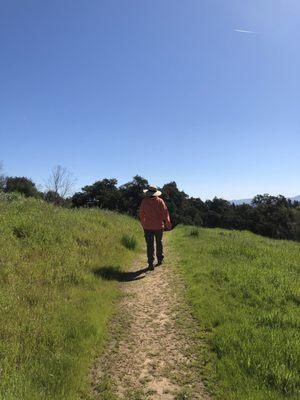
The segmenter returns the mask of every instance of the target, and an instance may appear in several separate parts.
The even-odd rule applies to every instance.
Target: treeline
[[[190,197],[183,191],[179,190],[175,182],[166,183],[161,189],[163,198],[168,205],[173,225],[184,224],[214,228],[218,227],[227,229],[248,230],[261,235],[279,239],[300,240],[300,206],[299,202],[289,200],[283,196],[257,195],[252,201],[251,205],[247,204],[237,205],[223,199],[216,197],[212,200],[203,201],[199,198]],[[69,207],[98,207],[132,215],[131,216],[137,217],[140,203],[143,197],[143,189],[147,187],[148,183],[147,179],[137,175],[130,182],[119,186],[116,179],[103,179],[82,188],[82,190],[68,197],[68,193],[72,185],[70,175],[66,169],[58,166],[52,172],[48,180],[47,190],[43,192],[39,190],[33,181],[24,177],[0,177],[0,190],[7,192],[19,192],[26,196],[32,196],[40,198],[57,205]]]
[[[44,185],[44,190],[41,190],[30,178],[17,176],[6,176],[3,171],[3,166],[0,161],[0,192],[9,193],[20,193],[26,197],[33,197],[42,199],[60,206],[72,206],[72,200],[70,196],[75,182],[73,175],[65,168],[60,165],[54,167]]]
[[[166,183],[161,189],[163,198],[168,206],[173,224],[184,224],[208,227],[212,228],[217,227],[228,229],[248,230],[261,235],[281,239],[300,240],[300,206],[298,202],[293,202],[283,196],[258,195],[253,200],[251,205],[237,205],[220,198],[204,201],[199,198],[189,197],[184,191],[180,191],[175,182]],[[139,176],[135,176],[132,181],[118,187],[116,179],[104,179],[84,187],[81,192],[75,193],[72,198],[72,206],[77,207],[100,207],[127,213],[133,216],[137,216],[140,203],[143,197],[143,190],[148,184],[147,180]]]

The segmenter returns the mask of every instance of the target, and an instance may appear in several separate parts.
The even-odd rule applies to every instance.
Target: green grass
[[[121,239],[121,243],[122,243],[124,247],[130,250],[134,250],[136,248],[137,244],[137,242],[135,236],[133,235],[124,234]]]
[[[247,232],[228,231],[217,229],[200,229],[198,236],[191,237],[191,228],[179,227],[171,234],[169,242],[172,251],[179,255],[178,266],[187,285],[187,293],[195,316],[199,323],[198,334],[202,339],[204,344],[199,354],[199,365],[209,388],[219,400],[263,400],[300,399],[300,243],[270,240]]]
[[[5,196],[1,196],[0,207],[0,400],[74,400],[88,397],[89,383],[89,371],[94,358],[99,352],[105,338],[107,321],[114,309],[114,302],[120,292],[116,281],[102,279],[96,272],[102,267],[126,268],[141,249],[142,233],[137,221],[115,213],[88,209],[72,210],[57,208],[38,200],[13,198],[7,201]],[[129,251],[122,243],[122,237],[127,234],[134,239],[135,246]]]
[[[192,237],[199,237],[199,233],[200,233],[198,228],[196,227],[191,227],[191,229],[189,231],[189,235]]]

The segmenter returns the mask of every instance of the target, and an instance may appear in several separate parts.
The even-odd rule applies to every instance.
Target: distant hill
[[[237,200],[231,200],[231,204],[232,203],[236,205],[249,204],[251,204],[252,200],[253,199],[239,199]],[[295,201],[300,201],[300,195],[293,197],[290,198],[290,200]]]
[[[236,205],[249,204],[251,204],[252,199],[241,199],[237,200],[231,200],[231,204],[232,203]]]

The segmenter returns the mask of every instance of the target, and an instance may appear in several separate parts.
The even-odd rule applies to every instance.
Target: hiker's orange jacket
[[[167,207],[165,203],[161,198],[157,197],[145,197],[142,201],[139,214],[140,220],[142,225],[145,230],[160,230],[164,228],[164,223],[169,230],[172,227],[169,214]]]

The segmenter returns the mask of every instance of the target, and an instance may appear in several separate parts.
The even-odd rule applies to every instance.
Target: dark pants
[[[154,239],[155,237],[156,247],[156,252],[157,260],[158,262],[162,262],[164,257],[163,250],[162,238],[163,236],[163,230],[157,230],[153,231],[149,230],[144,230],[144,234],[147,246],[147,253],[148,263],[149,265],[153,265],[154,259]]]

